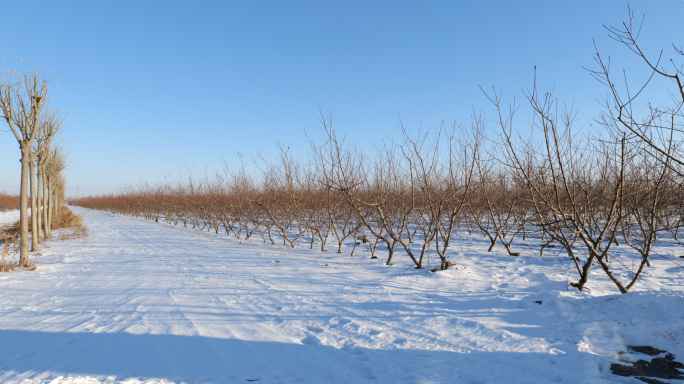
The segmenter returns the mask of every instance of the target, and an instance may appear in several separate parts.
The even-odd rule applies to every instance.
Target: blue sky
[[[606,91],[581,66],[594,67],[593,37],[605,55],[611,55],[615,68],[629,68],[637,78],[643,69],[623,47],[609,39],[603,25],[616,25],[627,19],[627,1],[426,1],[420,2],[390,1],[242,1],[130,1],[2,2],[4,38],[0,44],[0,56],[10,68],[17,68],[19,58],[57,73],[53,106],[69,112],[64,137],[75,161],[69,173],[69,196],[79,187],[82,194],[99,194],[126,184],[175,174],[189,167],[198,172],[220,169],[223,159],[234,162],[241,151],[248,158],[260,151],[267,159],[275,155],[274,140],[290,145],[294,153],[304,155],[308,148],[304,128],[316,136],[320,106],[333,113],[335,128],[365,148],[384,138],[397,137],[398,112],[408,127],[439,126],[442,121],[469,124],[472,110],[492,112],[477,85],[502,87],[506,95],[522,97],[520,88],[531,84],[535,64],[542,87],[555,87],[558,98],[574,102],[582,125],[588,126],[600,110],[596,98]],[[684,1],[680,0],[630,1],[637,15],[647,13],[642,42],[651,54],[684,42]],[[0,180],[4,191],[16,194],[19,180],[19,147],[10,132],[0,132]]]

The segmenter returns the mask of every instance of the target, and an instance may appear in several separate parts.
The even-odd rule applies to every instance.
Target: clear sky
[[[386,137],[397,137],[398,112],[409,128],[440,125],[441,121],[469,124],[471,112],[490,108],[477,85],[502,87],[507,95],[521,95],[521,87],[531,84],[535,64],[542,87],[555,87],[557,97],[574,102],[582,123],[588,125],[599,110],[596,98],[606,91],[581,66],[594,67],[594,37],[601,51],[612,56],[615,67],[628,67],[636,59],[608,37],[602,25],[616,25],[627,19],[627,1],[553,1],[184,1],[5,1],[0,6],[3,22],[0,56],[10,68],[17,68],[19,58],[57,73],[59,87],[52,87],[53,106],[69,112],[64,137],[75,161],[68,175],[71,196],[78,185],[82,194],[97,194],[144,179],[152,181],[164,175],[174,175],[187,167],[212,172],[222,165],[222,158],[234,163],[240,151],[248,158],[260,151],[267,159],[275,155],[274,140],[290,145],[295,154],[304,154],[308,148],[304,129],[316,135],[320,106],[333,113],[335,128],[365,147]],[[638,15],[647,14],[642,41],[651,54],[684,43],[684,0],[639,1],[629,2]],[[0,132],[0,181],[5,192],[18,193],[20,167],[18,143],[9,132]]]

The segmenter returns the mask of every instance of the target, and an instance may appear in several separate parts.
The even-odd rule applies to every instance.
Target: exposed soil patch
[[[638,379],[649,384],[668,384],[668,383],[655,379],[648,378],[644,377],[635,377]]]
[[[664,353],[667,351],[657,349],[657,348],[652,347],[648,346],[628,346],[628,349],[635,352],[640,353],[642,353],[651,356],[656,356],[662,353]]]
[[[611,370],[613,374],[621,376],[636,376],[636,378],[647,383],[654,384],[663,383],[660,381],[648,378],[651,377],[666,379],[684,379],[684,375],[677,369],[684,369],[684,364],[674,360],[674,356],[670,353],[662,357],[655,357],[649,362],[645,360],[639,360],[630,366],[619,364],[611,364]],[[667,352],[648,346],[627,346],[631,351],[645,354],[651,356],[655,356]]]

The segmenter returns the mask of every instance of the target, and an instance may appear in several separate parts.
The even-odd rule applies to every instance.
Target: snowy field
[[[566,283],[577,278],[568,261],[550,256],[539,259],[537,242],[518,240],[516,248],[524,256],[511,258],[498,244],[495,252],[487,253],[488,239],[461,235],[453,245],[450,259],[458,268],[436,273],[413,269],[410,259],[398,252],[393,267],[383,266],[384,251],[378,250],[379,259],[369,260],[369,251],[357,249],[357,256],[310,250],[303,244],[294,249],[278,245],[267,245],[255,238],[242,244],[235,238],[191,229],[75,208],[90,230],[89,238],[48,242],[40,252],[37,271],[0,273],[0,383],[15,383],[291,383],[644,383],[635,378],[611,375],[610,365],[619,361],[635,361],[649,356],[627,352],[627,345],[648,345],[673,353],[677,361],[684,361],[684,267],[684,259],[673,257],[674,248],[661,247],[642,281],[628,294],[622,296],[597,268],[589,279],[590,292],[579,293]],[[17,213],[0,213],[0,222],[16,221]],[[684,381],[659,379],[670,384]]]

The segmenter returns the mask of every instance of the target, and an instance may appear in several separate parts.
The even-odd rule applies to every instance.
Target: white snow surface
[[[20,219],[20,215],[18,210],[14,210],[12,211],[8,211],[0,212],[0,225],[10,224],[14,223]],[[30,208],[29,211],[30,213]]]
[[[684,358],[684,317],[683,270],[666,243],[657,251],[666,257],[654,258],[646,277],[624,296],[597,269],[589,279],[590,292],[579,293],[566,283],[576,278],[569,263],[558,257],[538,257],[538,242],[517,240],[513,247],[521,249],[523,257],[508,257],[502,248],[487,254],[488,241],[476,235],[458,234],[449,255],[458,268],[435,273],[414,269],[409,259],[399,251],[392,266],[383,266],[386,253],[378,249],[379,259],[371,260],[367,251],[357,247],[357,255],[349,257],[351,242],[340,255],[332,242],[327,253],[309,249],[305,241],[294,248],[265,244],[256,236],[247,242],[219,234],[72,207],[82,215],[91,235],[87,238],[47,242],[37,257],[38,270],[0,273],[0,383],[10,383],[284,383],[643,383],[637,379],[611,375],[610,363],[639,360],[648,356],[625,352],[628,345],[648,345],[673,353],[679,362]],[[0,222],[17,221],[17,212],[0,213]]]

